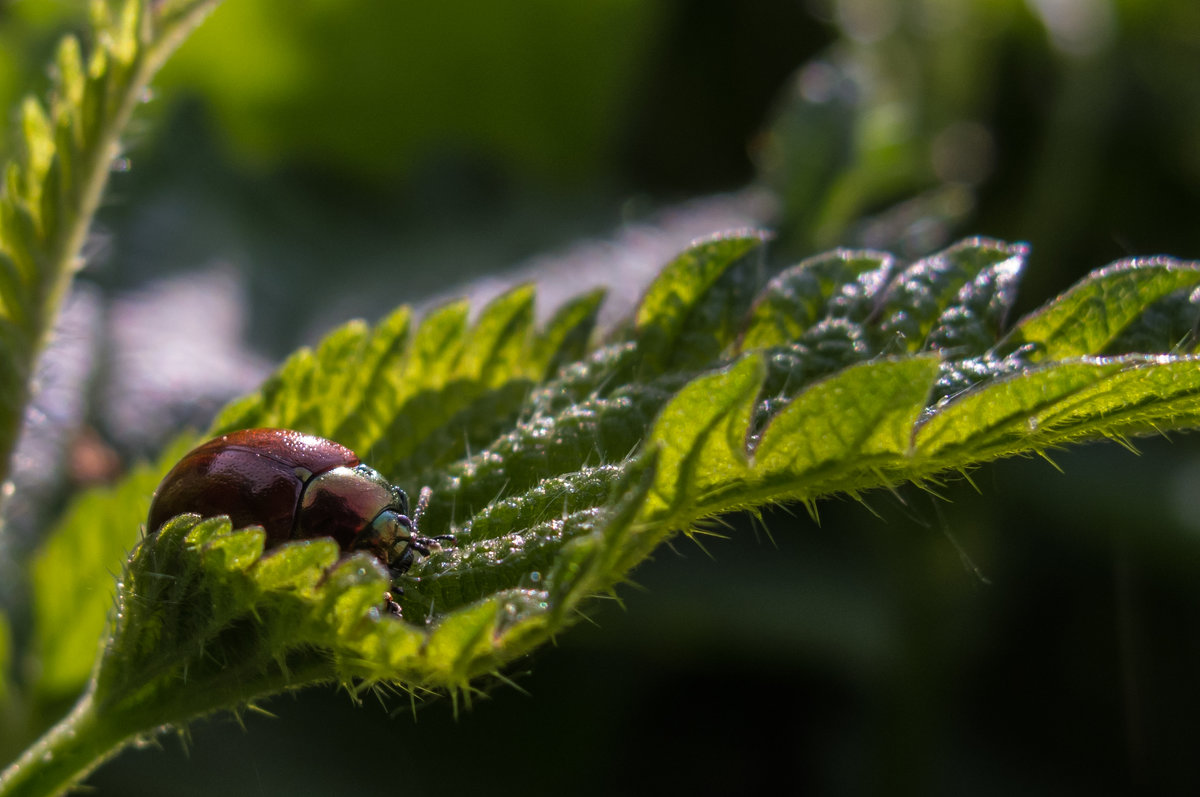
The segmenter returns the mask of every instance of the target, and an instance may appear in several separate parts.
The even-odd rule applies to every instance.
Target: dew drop
[[[118,157],[113,159],[110,165],[110,171],[117,173],[122,173],[130,171],[132,165],[131,160],[127,157]]]

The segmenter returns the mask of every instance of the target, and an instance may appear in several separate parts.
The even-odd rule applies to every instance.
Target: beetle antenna
[[[432,489],[428,486],[423,486],[420,492],[411,520],[414,533],[419,532],[421,518],[425,512],[431,499],[432,493]]]
[[[410,521],[413,536],[408,545],[428,556],[431,551],[439,552],[443,550],[442,542],[454,543],[456,538],[454,534],[438,535],[431,537],[424,537],[420,535],[420,520],[426,511],[432,495],[432,488],[425,485],[421,490]],[[427,552],[416,545],[417,541],[428,547]]]

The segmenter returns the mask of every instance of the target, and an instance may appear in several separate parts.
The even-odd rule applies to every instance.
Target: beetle
[[[326,537],[333,538],[344,552],[363,550],[374,555],[398,578],[411,567],[417,554],[425,556],[443,549],[442,542],[453,542],[453,535],[426,537],[419,533],[418,522],[431,494],[427,487],[422,490],[414,515],[410,518],[407,494],[361,461],[353,451],[331,440],[287,429],[257,428],[234,432],[212,439],[189,452],[169,471],[154,493],[147,521],[148,533],[154,534],[171,518],[188,512],[207,517],[228,515],[234,528],[257,524],[265,530],[267,549],[288,541]],[[388,610],[399,616],[399,607],[389,594],[384,597]]]

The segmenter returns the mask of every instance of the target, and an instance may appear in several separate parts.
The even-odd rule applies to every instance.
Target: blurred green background
[[[129,462],[183,424],[202,426],[224,399],[253,387],[269,364],[349,318],[554,271],[555,252],[590,279],[613,279],[616,307],[648,272],[618,270],[657,231],[749,220],[778,231],[768,257],[776,268],[834,245],[881,247],[915,258],[971,233],[1031,243],[1020,308],[1031,309],[1090,270],[1131,254],[1200,257],[1200,5],[1193,0],[603,0],[423,3],[358,0],[228,0],[167,67],[132,131],[97,226],[75,307],[96,358],[71,381],[77,406],[43,405],[41,416]],[[414,723],[406,697],[355,706],[345,694],[315,689],[265,704],[271,714],[198,721],[184,743],[127,752],[89,778],[98,795],[538,793],[788,793],[811,794],[1047,794],[1196,793],[1200,736],[1200,449],[1183,436],[1141,442],[1142,457],[1111,444],[1051,454],[1062,472],[1041,460],[997,463],[944,490],[945,502],[915,489],[822,504],[819,527],[799,509],[772,511],[758,527],[737,519],[702,551],[683,541],[634,573],[638,585],[532,659],[455,714],[449,700],[421,705]],[[41,88],[56,36],[81,26],[83,3],[65,0],[0,1],[0,100],[7,109],[29,88]],[[209,324],[188,341],[226,346],[196,353],[123,325],[178,284]],[[39,505],[24,508],[28,547],[74,485],[101,476],[74,473],[42,488]],[[168,384],[139,382],[139,357],[193,366]],[[213,285],[231,304],[206,305]]]

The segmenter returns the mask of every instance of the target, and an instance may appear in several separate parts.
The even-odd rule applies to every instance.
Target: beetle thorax
[[[353,467],[338,467],[313,476],[305,486],[297,512],[293,537],[302,539],[326,536],[333,537],[343,549],[364,548],[388,561],[392,540],[386,540],[382,550],[375,544],[363,545],[371,535],[368,530],[381,514],[387,512],[403,517],[407,515],[407,500],[405,494],[385,480],[378,472],[364,465]]]

